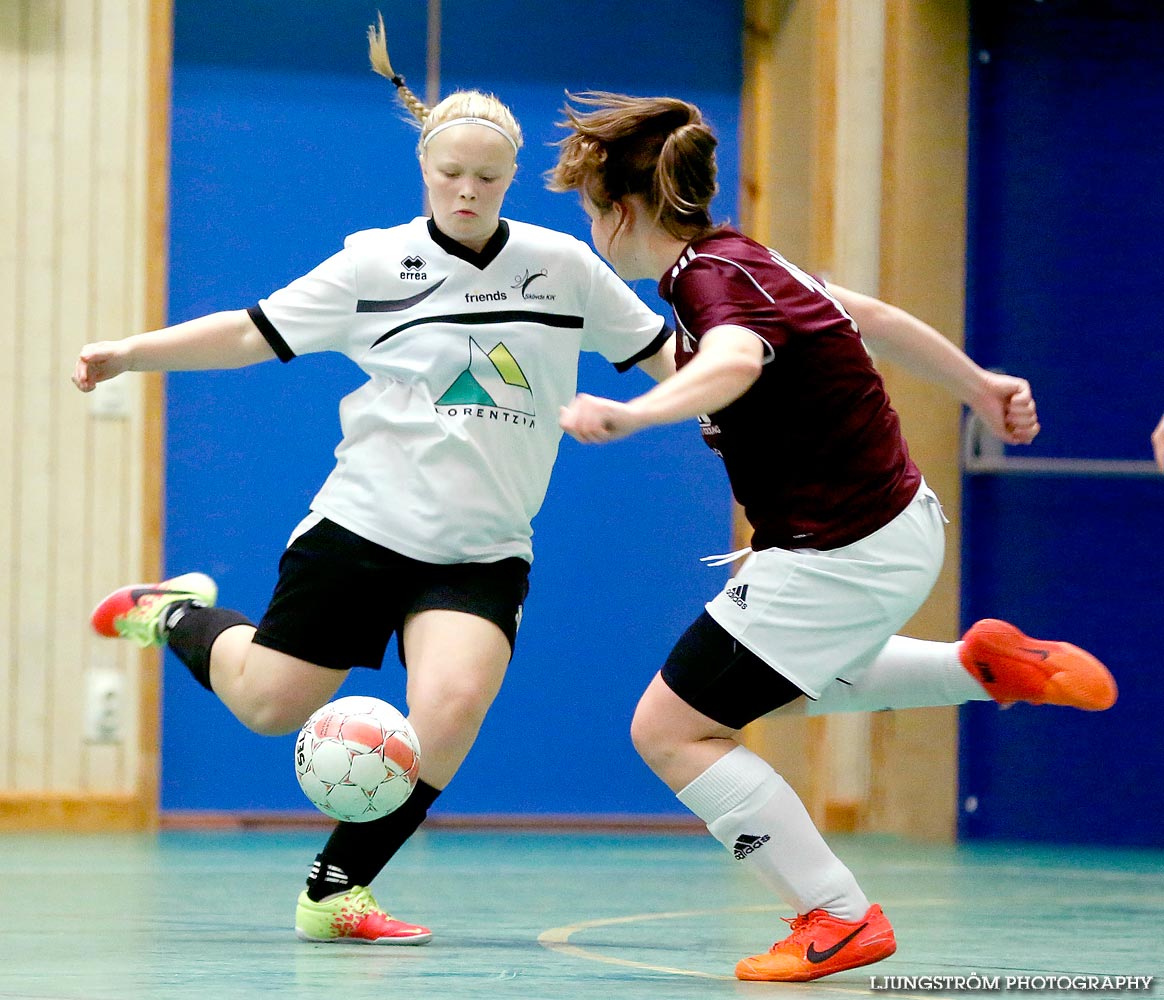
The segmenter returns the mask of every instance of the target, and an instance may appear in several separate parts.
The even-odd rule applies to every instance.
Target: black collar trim
[[[443,233],[431,217],[427,221],[430,236],[435,243],[448,254],[459,258],[483,270],[495,259],[508,242],[509,236],[509,228],[506,220],[501,219],[496,230],[482,250],[478,253]]]

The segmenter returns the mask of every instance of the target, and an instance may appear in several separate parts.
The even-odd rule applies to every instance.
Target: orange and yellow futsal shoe
[[[768,952],[743,959],[736,965],[735,974],[740,980],[782,982],[805,982],[846,970],[874,963],[890,956],[896,951],[896,942],[892,927],[879,906],[874,903],[860,920],[844,921],[819,908],[787,921],[793,930],[789,936],[775,943]]]
[[[959,655],[964,668],[974,676],[995,701],[1007,706],[1016,702],[1067,706],[1089,711],[1101,711],[1112,707],[1118,696],[1117,685],[1109,670],[1096,658],[1082,649],[1064,642],[1033,639],[1005,621],[986,618],[974,624],[963,637]]]
[[[300,940],[324,943],[342,943],[384,945],[420,945],[430,941],[433,933],[427,928],[397,920],[380,908],[367,887],[355,886],[346,893],[318,902],[312,901],[304,890],[298,898],[295,923],[296,935]]]
[[[200,607],[214,607],[217,597],[217,587],[214,581],[204,574],[195,572],[182,575],[157,583],[132,584],[120,588],[107,595],[91,613],[90,620],[93,629],[102,636],[127,638],[143,648],[164,646],[166,636],[164,620],[169,610],[176,604],[183,603]]]

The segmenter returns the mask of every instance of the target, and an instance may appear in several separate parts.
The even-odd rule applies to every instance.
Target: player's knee
[[[482,723],[496,693],[494,685],[468,677],[447,679],[439,685],[410,693],[409,703],[410,713],[425,716],[439,716],[445,727],[458,731],[476,731]]]
[[[237,697],[231,700],[231,708],[242,723],[255,733],[266,736],[277,736],[295,732],[300,729],[312,712],[325,703],[327,699],[320,700],[316,693],[302,689],[256,670],[252,675],[245,678]]]
[[[652,690],[648,689],[637,706],[631,722],[630,733],[632,743],[643,760],[654,770],[674,753],[674,741]]]
[[[321,706],[304,706],[292,701],[284,701],[268,698],[263,698],[236,713],[247,728],[260,735],[269,736],[280,736],[298,731],[314,709]]]
[[[216,693],[246,727],[259,735],[274,736],[297,732],[314,711],[330,701],[346,673],[314,665],[262,646],[251,644],[244,658],[234,671],[224,670],[215,675],[214,684]]]
[[[634,748],[644,760],[650,763],[650,757],[655,746],[654,738],[655,736],[653,727],[649,719],[644,717],[641,710],[636,710],[631,722],[630,735]]]

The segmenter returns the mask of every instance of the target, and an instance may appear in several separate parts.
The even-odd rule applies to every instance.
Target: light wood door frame
[[[0,135],[7,149],[0,166],[0,300],[0,345],[13,360],[0,391],[8,407],[0,447],[0,501],[11,536],[0,554],[0,758],[0,829],[137,830],[157,827],[160,655],[94,636],[87,627],[88,612],[101,593],[130,579],[156,579],[161,567],[164,384],[160,376],[128,375],[84,397],[68,381],[76,351],[86,341],[113,339],[166,323],[172,0],[13,0],[0,6],[0,86],[17,97],[0,111]],[[94,730],[92,681],[112,678],[119,691],[116,727]]]
[[[818,275],[889,300],[929,321],[961,346],[964,308],[968,31],[968,0],[935,0],[922,5],[903,0],[746,0],[744,82],[741,122],[741,220],[746,231]],[[817,823],[827,832],[876,831],[949,841],[955,834],[957,774],[957,712],[951,708],[832,718],[761,720],[746,733],[749,745],[771,761],[799,792]],[[951,640],[958,636],[960,481],[957,458],[960,406],[891,365],[880,365],[915,458],[943,500],[950,522],[945,569],[931,598],[904,631],[920,638]],[[736,541],[744,546],[750,533],[736,509]]]

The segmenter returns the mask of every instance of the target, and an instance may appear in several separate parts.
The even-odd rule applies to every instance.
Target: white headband
[[[459,125],[468,124],[481,125],[492,129],[505,137],[512,147],[516,156],[518,150],[517,143],[511,135],[501,126],[490,120],[477,117],[461,117],[446,121],[434,127],[422,140],[422,148],[426,148],[431,139],[443,130]]]

